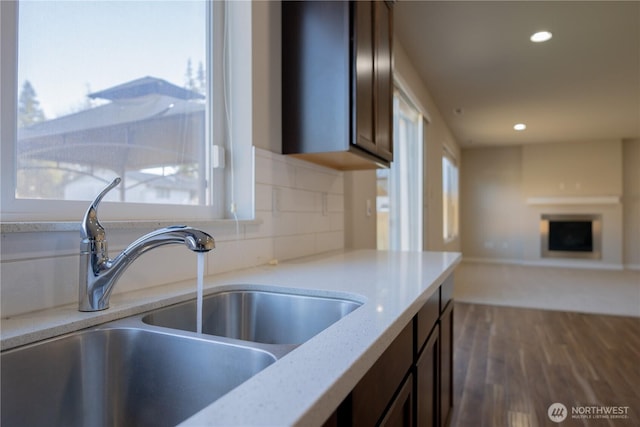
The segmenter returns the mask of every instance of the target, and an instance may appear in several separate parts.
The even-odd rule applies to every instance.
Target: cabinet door
[[[392,127],[393,117],[392,46],[392,12],[391,5],[384,1],[375,1],[374,6],[375,59],[376,84],[374,93],[375,115],[375,130],[374,135],[377,155],[389,161],[393,161],[393,131]]]
[[[351,425],[361,427],[376,426],[384,415],[386,409],[396,393],[403,383],[403,380],[411,369],[413,358],[413,321],[409,323],[384,352],[360,381],[353,389],[351,395],[351,410],[352,414]]]
[[[416,363],[416,425],[423,427],[439,427],[438,418],[439,386],[438,381],[440,345],[439,328],[437,325],[434,329]]]
[[[415,316],[416,342],[416,351],[418,354],[426,343],[432,331],[436,325],[440,317],[440,309],[439,305],[440,299],[440,289],[437,289]]]
[[[410,375],[405,381],[397,396],[394,400],[386,414],[380,423],[380,427],[413,427],[413,380],[412,375]]]
[[[374,83],[375,79],[374,68],[374,44],[373,3],[369,1],[353,1],[354,15],[355,37],[355,91],[353,95],[355,99],[355,123],[356,131],[354,144],[370,152],[375,154],[374,129]]]
[[[349,3],[328,1],[284,1],[282,5],[282,140],[284,154],[313,154],[347,150],[351,142],[351,114],[353,107],[349,91],[352,84],[351,39],[351,9]]]
[[[454,343],[453,336],[453,301],[451,301],[444,310],[440,318],[440,331],[441,335],[440,358],[440,426],[443,427],[447,424],[453,405],[453,347]]]

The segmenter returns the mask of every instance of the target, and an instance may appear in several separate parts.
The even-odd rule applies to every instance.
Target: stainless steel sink
[[[275,361],[274,356],[262,350],[162,332],[140,328],[103,328],[80,332],[2,353],[0,361],[1,387],[1,423],[2,427],[17,426],[144,426],[175,425],[220,397]]]
[[[362,303],[347,299],[254,290],[241,289],[216,293],[203,299],[203,333],[219,336],[267,344],[290,345],[300,345],[359,307]],[[152,312],[141,319],[147,324],[189,331],[196,331],[196,304],[195,300]]]

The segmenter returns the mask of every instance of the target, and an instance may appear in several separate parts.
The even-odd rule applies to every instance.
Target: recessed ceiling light
[[[548,31],[541,31],[534,33],[530,38],[531,41],[536,43],[543,42],[550,40],[552,37],[552,33]]]
[[[517,131],[522,131],[526,129],[526,125],[522,123],[517,123],[519,124],[515,124],[513,128]]]

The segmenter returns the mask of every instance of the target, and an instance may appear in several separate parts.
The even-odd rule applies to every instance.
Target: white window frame
[[[224,219],[254,219],[254,158],[252,142],[251,33],[251,2],[224,2],[212,1],[208,17],[215,23],[208,26],[213,32],[207,35],[216,45],[207,51],[224,52],[224,61],[206,60],[214,65],[206,67],[211,81],[221,86],[224,78],[226,100],[210,98],[214,100],[209,128],[217,130],[207,140],[221,142],[225,153],[225,170],[213,170],[211,177],[211,186],[218,186],[213,194],[221,194],[225,196],[212,199],[212,206],[194,206],[130,203],[110,203],[105,201],[101,205],[101,217],[106,220],[153,221],[207,221]],[[0,1],[0,143],[0,172],[2,180],[0,195],[0,221],[5,222],[32,222],[79,221],[88,205],[87,201],[65,201],[22,199],[15,198],[15,180],[16,112],[18,87],[17,76],[17,33],[18,1]],[[211,84],[208,90],[220,93],[219,88]],[[233,69],[233,79],[228,78],[232,73],[224,71]],[[223,46],[223,40],[229,43]]]
[[[390,168],[389,179],[390,212],[389,225],[389,249],[407,251],[411,250],[418,251],[423,249],[423,186],[424,182],[423,143],[423,117],[419,110],[401,88],[396,87],[394,91],[394,160]],[[410,126],[410,135],[404,135],[411,138],[414,145],[410,147],[403,147],[400,139],[401,119],[416,126]],[[408,177],[408,170],[414,170],[415,175]],[[414,191],[410,192],[410,183],[413,183]]]

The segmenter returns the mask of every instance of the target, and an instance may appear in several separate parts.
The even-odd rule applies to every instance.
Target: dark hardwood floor
[[[451,427],[554,426],[640,426],[640,318],[599,315],[460,303],[456,303],[454,316],[454,410]],[[567,409],[566,419],[558,424],[550,420],[547,409],[555,402],[562,403]],[[601,415],[603,411],[617,411],[620,415],[607,415]],[[583,414],[573,414],[574,410]]]

